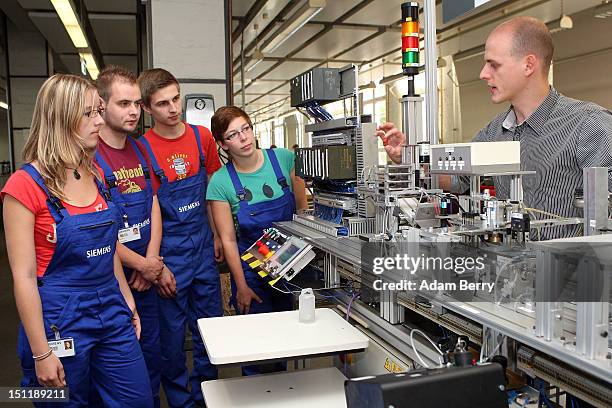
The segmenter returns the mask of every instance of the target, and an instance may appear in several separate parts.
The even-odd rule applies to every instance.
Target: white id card
[[[49,347],[53,350],[53,352],[58,358],[65,357],[75,356],[75,346],[73,338],[66,338],[62,339],[49,341],[48,342]]]
[[[140,230],[138,226],[137,227],[136,225],[131,227],[120,229],[118,233],[118,239],[120,243],[124,243],[133,241],[138,240],[141,238]]]

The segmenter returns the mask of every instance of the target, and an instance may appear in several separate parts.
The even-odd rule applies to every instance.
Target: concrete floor
[[[16,350],[17,338],[19,319],[13,294],[12,276],[9,266],[4,238],[4,233],[0,228],[0,327],[0,360],[2,369],[0,369],[0,387],[10,387],[19,385],[21,377],[21,370]],[[219,369],[219,378],[225,378],[241,376],[240,367],[229,367]],[[312,359],[309,363],[310,368],[328,367],[332,365],[332,357],[321,357],[323,358]],[[0,403],[0,407],[5,406],[12,408],[33,407],[32,403]],[[162,395],[162,407],[168,407],[163,396]],[[191,352],[187,352],[188,361],[191,361]],[[288,369],[293,370],[293,365],[290,361]]]

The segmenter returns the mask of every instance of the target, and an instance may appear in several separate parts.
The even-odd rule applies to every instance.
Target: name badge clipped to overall
[[[55,340],[48,341],[49,346],[53,352],[58,358],[75,356],[75,343],[73,338],[61,338],[59,331],[55,325],[51,327],[55,334]]]
[[[127,215],[124,214],[123,218],[124,224],[124,228],[119,230],[118,235],[118,239],[120,243],[124,243],[139,240],[141,237],[140,231],[140,227],[136,225],[130,227],[127,219]]]

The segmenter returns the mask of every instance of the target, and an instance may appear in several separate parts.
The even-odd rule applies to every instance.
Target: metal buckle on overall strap
[[[279,184],[283,189],[288,187],[288,185],[287,181],[285,177],[282,177],[277,180]]]
[[[106,201],[111,201],[111,195],[108,189],[104,188],[102,188],[102,193]]]
[[[64,207],[60,200],[57,197],[51,196],[50,195],[49,200],[54,207],[59,211],[63,209],[64,209]]]
[[[115,177],[107,177],[109,178],[105,178],[106,182],[108,186],[108,188],[113,188],[117,186]]]

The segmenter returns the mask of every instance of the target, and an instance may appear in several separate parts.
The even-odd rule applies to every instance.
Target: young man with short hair
[[[484,57],[486,61],[479,77],[489,86],[492,102],[496,104],[510,102],[510,108],[496,117],[476,135],[472,142],[505,141],[521,141],[521,170],[535,170],[537,175],[523,177],[524,202],[527,206],[570,218],[580,216],[580,211],[573,205],[575,189],[583,187],[583,168],[597,166],[612,167],[612,114],[609,110],[595,104],[566,97],[549,85],[548,76],[554,49],[551,34],[543,21],[530,17],[515,17],[497,26],[486,40]],[[405,137],[391,122],[379,126],[377,134],[385,143],[385,149],[394,162],[401,162],[401,146],[405,141]],[[574,236],[579,232],[579,226],[564,226],[542,229],[542,238],[547,239]],[[451,177],[439,176],[440,187],[458,192],[466,191],[470,186],[465,178],[454,177],[451,185]],[[510,197],[510,177],[495,177],[496,197],[505,199]],[[612,172],[607,183],[612,190]]]
[[[162,69],[152,69],[142,73],[138,79],[143,99],[143,107],[153,118],[154,126],[140,139],[149,153],[154,174],[153,183],[161,208],[163,224],[163,237],[160,251],[164,261],[175,274],[177,283],[177,297],[171,300],[161,299],[159,305],[162,351],[162,382],[170,407],[190,407],[204,404],[200,386],[203,380],[217,379],[217,370],[210,362],[204,348],[197,325],[197,318],[222,316],[220,278],[214,259],[221,260],[221,246],[207,208],[206,193],[208,178],[221,167],[213,137],[207,128],[187,124],[181,120],[182,106],[179,83],[172,74]],[[192,334],[194,369],[189,377],[183,350],[186,322]],[[191,396],[188,388],[191,382]]]
[[[100,130],[100,136],[96,156],[96,161],[103,171],[106,183],[110,190],[113,202],[121,209],[123,217],[119,235],[119,243],[117,250],[133,294],[141,321],[142,328],[140,342],[149,374],[155,405],[159,407],[159,392],[161,365],[161,348],[159,336],[158,296],[153,286],[157,286],[160,296],[173,297],[177,288],[172,272],[165,267],[159,252],[161,237],[161,216],[158,201],[151,188],[149,166],[147,161],[146,150],[128,135],[136,130],[141,111],[141,97],[136,75],[122,67],[110,66],[101,71],[96,83],[102,102],[105,123]]]

